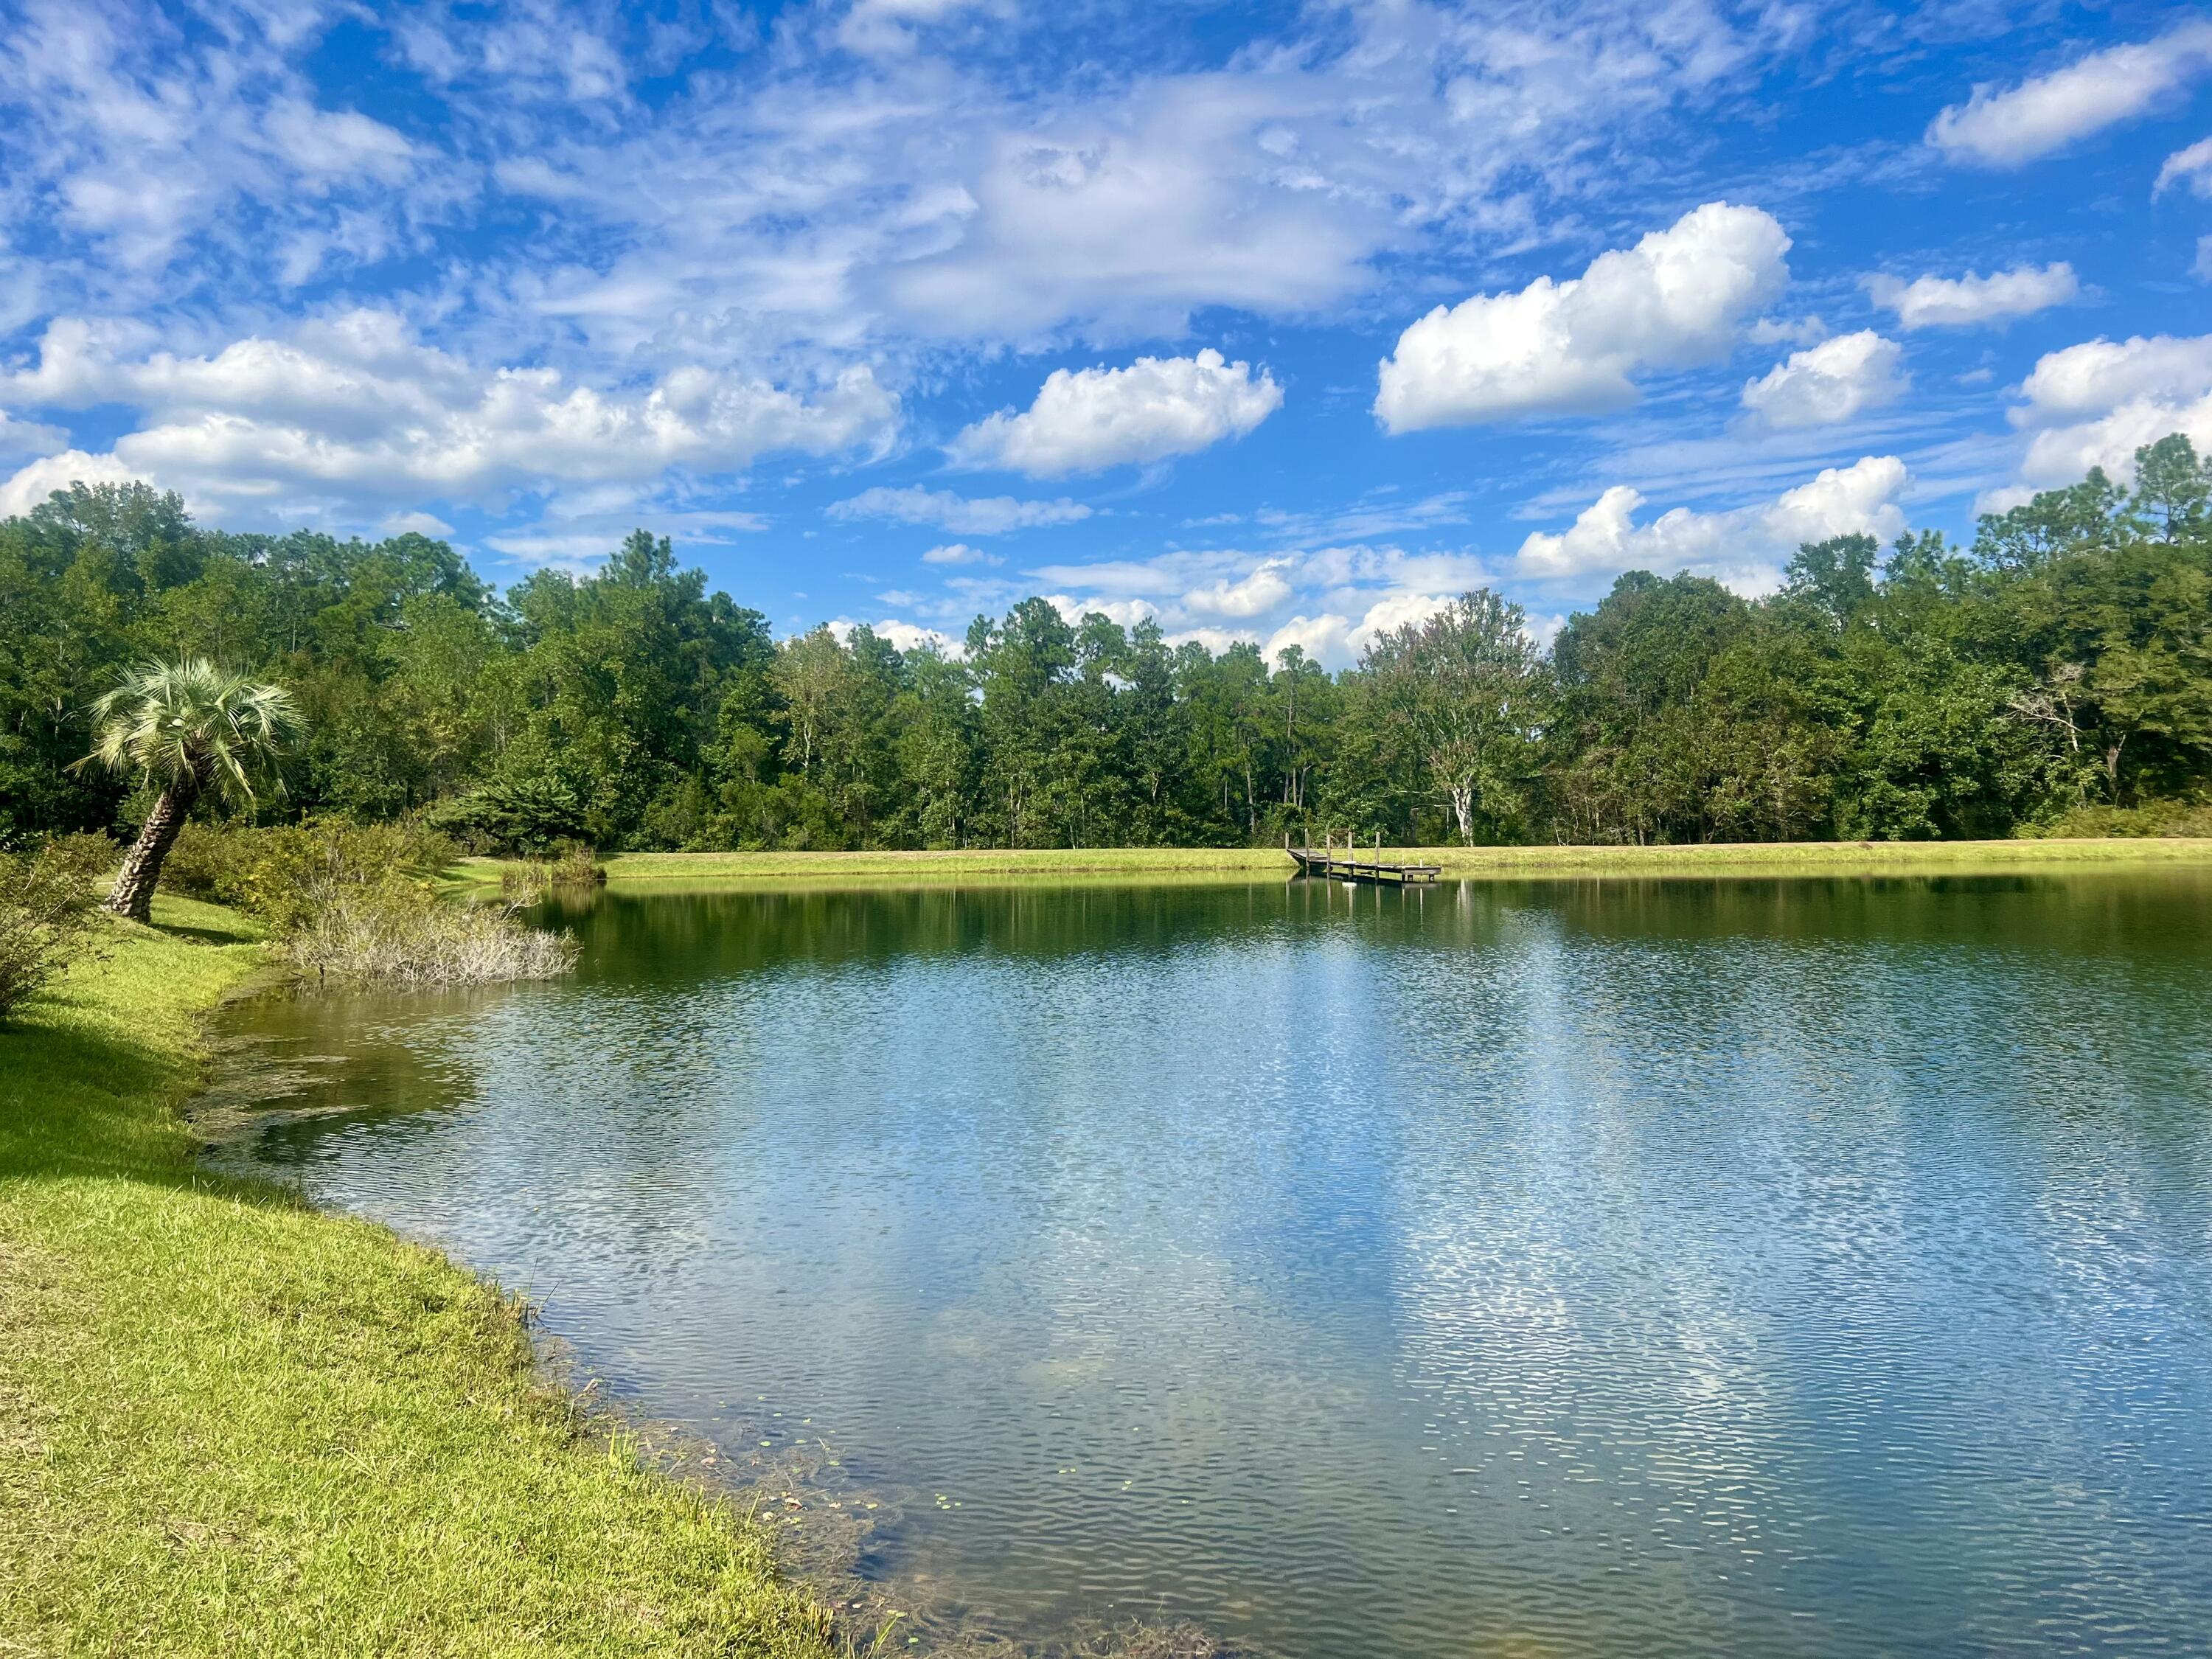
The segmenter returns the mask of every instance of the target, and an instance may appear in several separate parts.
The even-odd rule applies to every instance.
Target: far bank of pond
[[[1480,880],[1402,894],[1260,878],[1194,884],[951,884],[681,893],[623,880],[550,904],[586,944],[574,981],[456,995],[361,996],[241,1006],[231,1032],[301,1062],[301,1091],[231,1140],[219,1161],[397,1225],[542,1298],[546,1324],[641,1414],[682,1422],[733,1460],[815,1458],[829,1486],[880,1504],[857,1567],[922,1612],[920,1650],[965,1633],[1037,1646],[1084,1621],[1191,1620],[1236,1641],[1319,1659],[1454,1659],[1470,1651],[1874,1655],[1900,1651],[2186,1652],[2212,1620],[2212,870],[2106,869],[1812,878]]]
[[[1986,842],[1727,843],[1650,847],[1572,846],[1381,848],[1378,855],[1386,861],[1435,865],[1457,877],[1606,876],[1972,873],[1993,874],[2103,866],[2212,866],[2212,838],[2143,837],[2021,839]],[[639,853],[614,855],[604,866],[613,882],[700,884],[808,880],[940,880],[981,877],[1139,878],[1288,877],[1291,866],[1281,847],[1251,848],[1157,848],[964,849],[961,851]],[[495,883],[510,861],[471,858],[456,867],[463,879]]]

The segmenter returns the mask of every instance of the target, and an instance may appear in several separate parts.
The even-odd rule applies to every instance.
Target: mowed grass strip
[[[219,908],[158,901],[153,929],[117,922],[102,933],[106,959],[84,963],[0,1036],[0,1655],[354,1655],[698,1654],[817,1659],[839,1650],[821,1607],[777,1577],[767,1534],[733,1510],[642,1467],[630,1439],[539,1376],[517,1308],[468,1272],[374,1225],[313,1211],[278,1188],[196,1178],[179,1108],[201,1078],[200,1018],[264,960],[249,930]]]
[[[2007,873],[2094,866],[2212,865],[2212,838],[2145,837],[2022,839],[1984,842],[1723,843],[1656,847],[1588,846],[1359,848],[1358,856],[1389,862],[1437,865],[1450,877],[1620,876],[1818,874]],[[952,852],[637,853],[617,855],[605,862],[609,881],[622,884],[839,879],[925,882],[976,878],[1286,878],[1291,868],[1281,846],[1251,848],[972,849]],[[471,859],[455,867],[461,879],[495,884],[506,864],[493,859]]]

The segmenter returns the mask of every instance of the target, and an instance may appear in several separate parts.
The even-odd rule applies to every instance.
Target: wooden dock
[[[1433,884],[1441,874],[1441,866],[1384,862],[1380,857],[1379,839],[1371,857],[1364,859],[1348,836],[1340,850],[1331,835],[1325,836],[1325,849],[1291,847],[1286,836],[1284,849],[1297,865],[1300,876],[1349,882],[1403,886]]]

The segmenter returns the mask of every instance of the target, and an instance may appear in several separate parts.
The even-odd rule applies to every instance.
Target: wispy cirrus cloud
[[[2212,200],[2212,137],[2208,137],[2166,156],[2154,183],[2153,196],[2161,196],[2171,189],[2185,189],[2199,198]]]
[[[1007,495],[975,497],[918,486],[899,488],[878,486],[832,504],[825,509],[830,517],[842,520],[878,519],[933,526],[960,535],[997,535],[1027,529],[1078,523],[1092,516],[1093,507],[1064,496],[1053,500],[1024,500]]]
[[[165,13],[95,0],[29,0],[16,15],[0,69],[0,157],[25,191],[14,204],[17,236],[46,246],[46,283],[60,305],[157,303],[179,291],[170,276],[190,253],[192,289],[279,290],[425,244],[422,232],[475,192],[471,171],[361,108],[320,96],[299,60],[327,22],[314,9]]]

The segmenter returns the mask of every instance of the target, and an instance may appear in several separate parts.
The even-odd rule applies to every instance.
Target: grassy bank
[[[311,1211],[276,1189],[195,1178],[179,1108],[203,1073],[198,1021],[223,994],[263,967],[264,949],[230,911],[165,898],[150,928],[113,923],[104,960],[83,963],[0,1035],[0,1654],[332,1655],[717,1654],[761,1659],[821,1659],[833,1650],[820,1608],[775,1579],[766,1536],[732,1512],[640,1467],[629,1442],[539,1380],[517,1310],[469,1273],[372,1224]]]
[[[1719,844],[1638,848],[1558,846],[1382,848],[1385,860],[1437,864],[1450,876],[1466,876],[1998,873],[2098,865],[2151,866],[2166,864],[2212,865],[2212,839],[2114,837],[2094,839],[1929,842]],[[938,852],[624,854],[605,865],[610,882],[632,884],[840,879],[909,881],[980,878],[1276,878],[1290,873],[1281,848],[1120,848]],[[495,884],[505,866],[496,860],[469,860],[457,872],[466,879]]]

